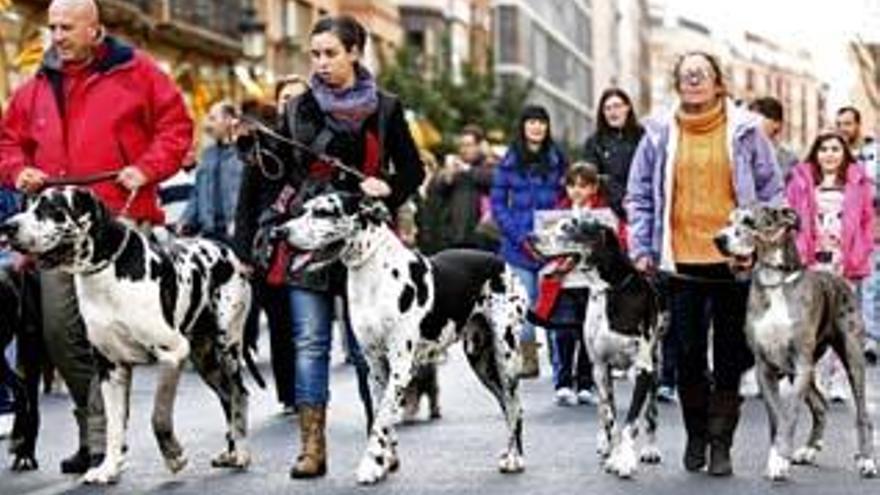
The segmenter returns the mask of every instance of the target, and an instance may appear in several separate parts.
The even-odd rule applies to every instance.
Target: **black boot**
[[[708,418],[709,388],[706,384],[696,384],[680,385],[679,396],[685,428],[687,436],[687,441],[683,458],[683,463],[686,470],[690,472],[699,471],[705,467],[707,458],[706,453],[708,442],[707,424]]]
[[[710,399],[709,408],[708,432],[710,445],[709,464],[708,471],[711,476],[731,476],[733,472],[730,451],[732,446],[734,435],[740,415],[740,405],[742,400],[736,391],[716,391]]]
[[[80,447],[74,454],[62,460],[60,464],[60,469],[63,474],[83,474],[89,469],[98,466],[103,460],[104,454],[90,454],[89,450],[84,447]]]

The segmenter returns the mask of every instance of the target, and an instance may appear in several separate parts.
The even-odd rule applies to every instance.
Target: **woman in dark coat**
[[[417,190],[424,177],[422,163],[404,117],[403,108],[397,97],[379,90],[374,77],[360,62],[367,36],[366,30],[352,17],[344,16],[322,18],[314,27],[309,38],[312,72],[309,91],[288,102],[277,132],[283,136],[306,144],[312,152],[302,152],[277,141],[265,143],[284,165],[279,178],[271,181],[265,167],[249,167],[243,182],[236,235],[239,251],[251,251],[253,240],[260,226],[286,216],[307,198],[329,188],[362,193],[367,196],[381,198],[392,212]],[[329,395],[328,385],[334,297],[344,291],[344,273],[340,265],[307,273],[284,261],[283,248],[279,247],[267,268],[269,278],[284,280],[289,287],[292,337],[296,352],[294,397],[299,413],[301,451],[290,473],[295,479],[322,476],[326,473],[325,413]],[[260,211],[252,200],[269,188],[277,190],[276,199],[269,208]],[[357,170],[366,178],[359,177],[316,159],[320,155],[328,155]]]
[[[586,141],[584,147],[584,160],[596,165],[600,174],[608,177],[608,192],[610,205],[619,218],[627,219],[622,203],[626,190],[631,161],[644,131],[638,122],[629,95],[619,88],[609,88],[604,91],[600,98],[596,116],[597,130]]]

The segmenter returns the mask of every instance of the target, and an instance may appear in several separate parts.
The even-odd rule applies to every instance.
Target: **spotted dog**
[[[37,469],[38,465],[35,454],[40,418],[38,405],[39,393],[40,365],[44,362],[44,347],[42,343],[42,320],[39,305],[39,289],[35,274],[30,272],[17,272],[10,267],[0,269],[0,386],[5,386],[13,392],[14,419],[8,451],[13,455],[11,471],[28,471]],[[1,354],[12,343],[14,338],[17,346],[19,370]]]
[[[785,207],[756,207],[734,210],[727,225],[716,235],[715,242],[721,252],[740,261],[754,260],[746,318],[745,333],[756,360],[757,374],[771,427],[771,445],[766,468],[766,475],[775,481],[790,478],[790,464],[813,464],[822,445],[827,405],[813,378],[815,363],[829,347],[840,357],[849,377],[856,409],[856,426],[858,441],[857,468],[863,477],[874,477],[878,473],[873,452],[872,424],[866,408],[865,385],[865,363],[861,345],[864,325],[855,293],[843,278],[829,273],[807,270],[800,261],[795,242],[795,233],[799,221],[795,210]],[[793,450],[798,407],[805,400],[813,418],[812,428],[805,446]]]
[[[582,336],[593,366],[593,375],[599,401],[598,408],[601,427],[597,435],[597,451],[603,457],[605,470],[622,478],[633,477],[639,462],[652,464],[661,462],[661,453],[656,444],[657,394],[659,362],[658,348],[664,331],[666,318],[661,309],[657,291],[634,267],[619,244],[613,223],[599,214],[584,212],[561,221],[550,231],[537,234],[531,239],[534,248],[547,258],[570,257],[589,294]],[[628,412],[622,429],[618,430],[611,369],[626,370],[633,366],[636,371],[636,380]],[[639,431],[638,421],[644,419],[647,441],[640,453],[636,453],[635,441]]]
[[[339,259],[347,267],[347,294],[353,330],[364,351],[370,366],[374,398],[381,400],[370,433],[367,447],[357,469],[357,481],[364,484],[376,483],[399,466],[395,428],[414,366],[427,361],[457,340],[462,340],[470,364],[479,378],[499,402],[508,427],[508,446],[501,456],[499,469],[506,474],[524,470],[522,442],[522,411],[518,390],[518,376],[521,366],[518,338],[528,301],[525,289],[508,266],[495,255],[472,250],[448,250],[429,258],[406,248],[387,225],[389,214],[382,202],[344,193],[329,193],[315,197],[304,204],[302,213],[278,228],[276,233],[302,252],[297,257],[309,257],[313,269]]]
[[[219,395],[228,425],[227,448],[211,461],[215,467],[245,468],[251,460],[245,444],[247,408],[247,396],[241,377],[242,334],[251,299],[250,288],[238,260],[229,249],[205,240],[178,240],[161,247],[155,241],[111,216],[105,206],[89,191],[70,188],[45,189],[24,211],[8,219],[2,229],[17,250],[34,255],[42,269],[59,269],[74,275],[79,308],[87,329],[87,338],[96,350],[102,396],[105,404],[107,427],[106,455],[102,463],[84,474],[85,483],[109,483],[117,480],[123,467],[123,454],[133,365],[158,361],[160,369],[152,421],[154,433],[168,469],[177,473],[188,461],[174,431],[172,414],[177,388],[185,360],[189,357],[204,380]]]

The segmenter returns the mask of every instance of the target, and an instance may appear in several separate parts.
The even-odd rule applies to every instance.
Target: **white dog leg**
[[[121,473],[124,459],[122,449],[125,439],[125,425],[128,414],[128,401],[127,394],[130,386],[131,376],[131,366],[116,363],[114,368],[110,370],[108,378],[102,381],[100,385],[105,407],[106,423],[106,449],[104,461],[98,466],[87,471],[83,477],[83,482],[91,484],[107,484],[117,482]]]

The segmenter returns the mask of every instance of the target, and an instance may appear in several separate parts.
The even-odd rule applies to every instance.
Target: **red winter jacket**
[[[0,130],[0,182],[11,186],[22,169],[29,166],[41,169],[51,177],[69,176],[74,177],[121,169],[128,165],[137,166],[148,178],[147,185],[141,188],[128,211],[128,217],[156,224],[164,221],[157,194],[157,184],[176,172],[192,142],[193,124],[187,113],[180,92],[170,78],[146,55],[108,36],[99,50],[95,61],[79,85],[64,84],[60,61],[52,48],[47,52],[40,71],[14,93]],[[117,183],[109,181],[93,185],[92,190],[114,211],[121,211],[128,198],[128,191]]]

